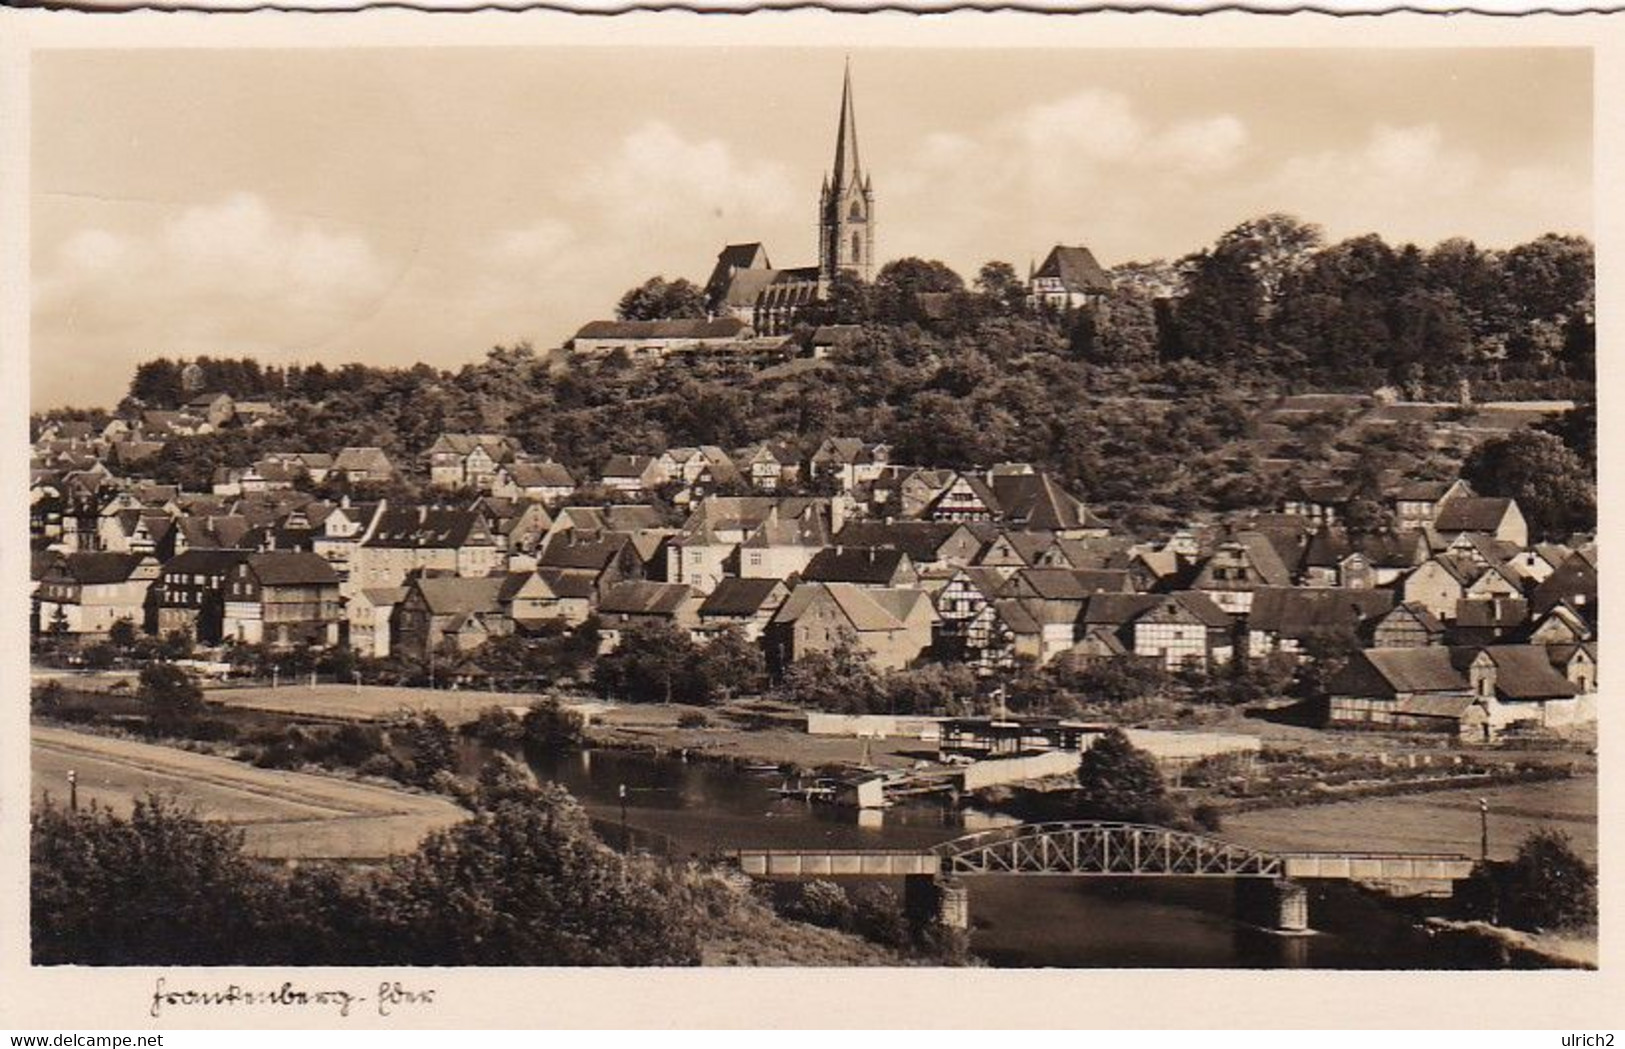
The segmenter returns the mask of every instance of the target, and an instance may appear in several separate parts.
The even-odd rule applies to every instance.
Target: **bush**
[[[692,710],[683,712],[677,719],[678,727],[686,729],[703,729],[710,728],[713,723],[710,717],[704,711]]]
[[[1531,931],[1584,928],[1597,922],[1597,872],[1575,852],[1566,833],[1544,829],[1525,838],[1512,862],[1483,864],[1474,874],[1488,885],[1479,890],[1495,905],[1492,915],[1505,925]]]
[[[522,719],[523,745],[527,752],[541,754],[559,753],[579,748],[585,740],[585,720],[581,714],[566,708],[555,698],[549,697],[535,701]]]
[[[1216,833],[1222,829],[1222,810],[1213,804],[1204,802],[1196,805],[1192,811],[1191,818],[1204,831]]]
[[[803,884],[788,910],[788,916],[796,920],[827,928],[847,931],[852,928],[855,914],[854,908],[844,889],[832,882],[824,880],[815,880]]]
[[[521,718],[506,708],[493,706],[482,709],[474,720],[463,726],[462,733],[488,746],[499,749],[516,748],[523,744],[525,737],[525,727]]]
[[[1164,781],[1152,755],[1133,746],[1121,730],[1113,729],[1100,736],[1082,755],[1078,772],[1079,800],[1085,812],[1093,818],[1158,823],[1168,820],[1172,814]]]

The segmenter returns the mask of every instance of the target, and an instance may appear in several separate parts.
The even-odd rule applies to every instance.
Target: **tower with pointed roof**
[[[819,206],[819,279],[824,282],[832,281],[838,274],[847,273],[867,282],[873,275],[874,249],[874,199],[872,186],[860,163],[849,62],[844,77],[833,169],[824,179]]]

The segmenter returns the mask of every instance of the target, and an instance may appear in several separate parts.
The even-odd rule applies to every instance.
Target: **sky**
[[[655,274],[703,282],[724,243],[760,240],[779,267],[815,263],[818,185],[832,161],[844,52],[822,49],[565,48],[36,52],[32,83],[32,397],[35,408],[115,404],[137,362],[157,356],[254,355],[266,362],[464,365],[500,343],[556,347],[586,321],[610,316],[621,292]],[[877,256],[941,258],[969,279],[990,258],[1025,267],[1056,243],[1087,244],[1104,264],[1184,256],[1252,216],[1282,210],[1322,226],[1331,240],[1374,232],[1397,244],[1462,237],[1504,248],[1547,232],[1592,233],[1591,54],[1581,49],[1438,50],[858,50],[850,52],[862,160],[874,183]]]

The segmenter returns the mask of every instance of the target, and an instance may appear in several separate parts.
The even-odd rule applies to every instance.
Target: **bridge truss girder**
[[[1284,865],[1281,858],[1198,834],[1145,825],[1113,822],[1093,821],[1025,825],[975,834],[944,843],[932,850],[941,858],[944,875],[1019,874],[1153,876],[1283,877]]]

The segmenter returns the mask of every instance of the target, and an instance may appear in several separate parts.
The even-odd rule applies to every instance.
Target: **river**
[[[1103,879],[990,876],[969,879],[973,952],[994,967],[1101,967],[1396,969],[1477,969],[1506,967],[1499,949],[1475,939],[1424,933],[1404,910],[1343,883],[1311,884],[1311,935],[1283,938],[1233,920],[1233,881],[1198,879]],[[743,772],[728,766],[619,751],[588,751],[532,763],[539,777],[566,786],[602,824],[622,821],[621,786],[626,787],[624,818],[628,827],[660,836],[678,856],[750,847],[919,849],[970,831],[1012,822],[1008,817],[952,808],[941,802],[917,801],[870,813],[775,796],[779,774]]]

